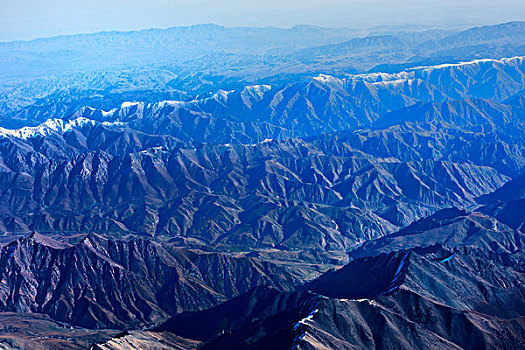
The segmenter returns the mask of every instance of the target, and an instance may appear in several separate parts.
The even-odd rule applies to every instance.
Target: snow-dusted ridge
[[[315,81],[330,86],[342,86],[344,82],[362,81],[369,84],[386,86],[398,85],[407,83],[412,84],[417,82],[418,78],[436,70],[470,66],[474,66],[482,64],[493,64],[497,65],[512,64],[522,64],[525,60],[525,56],[515,56],[515,57],[496,59],[478,59],[470,61],[455,63],[449,63],[430,66],[421,66],[410,68],[400,72],[394,73],[386,73],[382,72],[358,74],[349,74],[342,78],[339,78],[324,74],[320,74],[312,79]]]
[[[67,120],[57,119],[49,119],[37,127],[24,127],[12,130],[0,127],[0,137],[13,137],[21,139],[25,139],[57,133],[65,133],[88,124],[93,125],[97,124],[106,125],[120,125],[129,120],[128,116],[131,114],[140,119],[147,109],[155,113],[166,107],[176,108],[192,107],[212,100],[223,104],[234,94],[238,94],[245,107],[251,108],[254,104],[263,101],[265,96],[276,86],[268,85],[246,85],[242,89],[229,91],[219,90],[214,94],[188,101],[165,100],[153,103],[138,101],[127,101],[107,111],[86,106],[81,108],[75,113],[76,119]],[[346,86],[356,82],[361,82],[378,87],[391,88],[403,87],[404,85],[413,86],[424,83],[432,72],[457,67],[467,67],[479,65],[513,65],[518,66],[525,63],[525,55],[507,58],[497,59],[479,59],[465,62],[415,67],[396,73],[378,73],[350,74],[340,78],[325,74],[320,74],[311,81],[338,89],[342,88],[346,90]],[[283,98],[279,91],[273,98],[272,103]],[[92,119],[92,113],[96,113]],[[100,122],[95,120],[105,120]]]
[[[503,64],[507,64],[513,62],[520,63],[525,60],[525,56],[515,56],[513,57],[497,59],[477,59],[475,60],[456,63],[447,64],[443,64],[431,66],[421,66],[415,67],[408,70],[434,69],[438,69],[454,67],[473,65],[483,63],[489,63],[491,62]]]
[[[62,134],[73,131],[75,129],[79,129],[87,125],[91,125],[92,126],[98,124],[107,126],[114,125],[118,126],[123,125],[123,123],[117,122],[99,122],[83,117],[79,117],[71,120],[67,120],[52,118],[47,120],[43,123],[34,127],[24,127],[17,129],[9,129],[0,127],[0,137],[12,137],[20,139],[28,139],[40,136],[46,136],[55,133]]]
[[[104,118],[111,118],[123,112],[127,113],[130,108],[136,107],[139,113],[147,109],[151,109],[155,112],[167,106],[175,108],[202,103],[212,100],[223,102],[226,102],[231,94],[239,93],[243,101],[247,106],[251,106],[254,100],[260,99],[269,91],[274,87],[271,85],[245,85],[242,89],[236,90],[228,90],[228,91],[220,89],[210,96],[206,97],[198,97],[192,100],[185,101],[181,100],[166,100],[155,102],[133,101],[127,101],[123,102],[117,107],[107,111],[103,110],[99,110],[89,106],[82,107],[80,111],[87,109],[93,111],[100,111],[100,112]]]
[[[405,81],[414,81],[414,78],[422,74],[437,70],[444,69],[479,65],[489,63],[502,65],[511,63],[522,64],[525,59],[525,56],[515,56],[515,57],[496,59],[478,59],[470,61],[443,64],[427,66],[419,66],[407,69],[397,73],[384,73],[380,72],[374,73],[369,73],[352,75],[348,75],[344,80],[359,80],[374,84],[398,84]]]
[[[128,108],[139,104],[139,102],[134,102],[126,101],[121,104],[121,108]]]
[[[426,79],[430,73],[440,70],[459,67],[482,65],[482,64],[505,65],[511,64],[518,65],[522,64],[525,60],[525,56],[515,56],[515,57],[496,59],[478,59],[470,61],[455,63],[449,63],[430,66],[421,66],[410,68],[400,72],[394,73],[386,73],[382,72],[358,74],[349,74],[341,78],[332,76],[327,74],[320,74],[311,78],[311,82],[316,82],[336,89],[343,88],[348,84],[356,82],[362,82],[379,87],[393,87],[402,86],[406,84],[410,86],[419,84]],[[240,89],[226,91],[220,89],[213,94],[206,97],[198,97],[195,99],[187,101],[166,100],[152,103],[135,101],[123,102],[120,106],[109,111],[101,111],[104,118],[122,113],[126,113],[129,108],[136,107],[140,114],[144,109],[149,108],[155,112],[167,106],[175,108],[200,104],[213,100],[224,103],[229,99],[232,94],[238,93],[247,108],[251,108],[255,101],[261,101],[266,94],[276,87],[269,85],[247,85]]]
[[[298,328],[298,327],[302,325],[306,325],[313,320],[314,315],[319,312],[319,308],[315,308],[305,317],[294,324],[293,329],[294,330]]]

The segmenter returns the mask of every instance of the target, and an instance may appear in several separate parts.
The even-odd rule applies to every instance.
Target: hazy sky
[[[499,23],[514,20],[525,20],[525,0],[332,0],[150,0],[146,1],[129,0],[0,0],[0,41],[23,40],[53,35],[92,32],[104,30],[126,30],[206,23],[213,23],[231,26],[271,26],[288,27],[298,24],[314,24],[326,26],[342,26],[359,28],[387,24],[392,25],[410,23],[444,27]]]

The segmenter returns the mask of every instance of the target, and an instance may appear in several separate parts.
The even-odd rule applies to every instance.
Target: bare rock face
[[[434,349],[521,348],[525,340],[525,255],[523,250],[525,234],[517,228],[512,228],[485,214],[451,208],[418,221],[394,234],[368,242],[349,253],[351,261],[341,269],[329,271],[314,280],[285,293],[270,288],[259,287],[209,310],[182,313],[173,317],[154,330],[157,338],[173,335],[202,342],[201,348],[210,349],[274,348],[278,349],[371,348],[385,349],[400,348]],[[211,321],[197,328],[204,318]]]
[[[53,320],[49,316],[36,313],[24,313],[0,312],[0,348],[9,350],[14,349],[23,349],[34,350],[43,349],[47,350],[60,349],[73,349],[78,350],[90,348],[95,343],[109,341],[120,333],[118,330],[111,329],[99,330],[90,330],[72,326]]]
[[[338,348],[377,348],[474,349],[482,347],[519,349],[525,340],[524,253],[495,253],[466,246],[458,247],[453,250],[439,246],[431,248],[397,252],[358,259],[336,272],[330,272],[292,293],[284,293],[261,287],[209,310],[176,315],[154,331],[171,333],[205,342],[204,349],[243,348],[263,349],[270,347],[278,349],[296,348],[307,349]],[[197,331],[196,327],[203,319],[212,320]]]
[[[430,248],[440,244],[449,247],[467,246],[493,253],[514,253],[522,251],[525,243],[525,234],[517,227],[508,226],[504,223],[508,217],[497,218],[486,214],[490,211],[501,213],[489,206],[480,208],[480,211],[469,212],[455,208],[444,209],[426,218],[417,221],[405,228],[389,236],[365,243],[359,247],[349,252],[350,259],[376,255],[405,249]],[[509,208],[508,215],[512,216],[513,203],[504,202],[495,204],[496,208]],[[519,219],[522,211],[516,210],[513,216]]]
[[[121,350],[132,349],[155,350],[197,350],[202,344],[202,342],[189,339],[185,339],[177,336],[171,333],[163,332],[139,331],[135,330],[135,331],[124,332],[113,338],[105,342],[100,342],[92,345],[91,349],[96,350]]]
[[[0,291],[2,301],[0,307],[3,311],[36,312],[50,315],[53,319],[88,328],[127,328],[156,323],[182,310],[194,310],[211,306],[246,291],[255,286],[265,284],[283,289],[291,288],[295,281],[285,270],[269,263],[247,258],[231,258],[217,254],[198,254],[181,250],[168,249],[159,244],[146,240],[136,239],[117,241],[107,240],[94,235],[87,236],[80,242],[72,246],[61,244],[37,233],[29,237],[19,239],[1,248],[0,253],[2,284]]]

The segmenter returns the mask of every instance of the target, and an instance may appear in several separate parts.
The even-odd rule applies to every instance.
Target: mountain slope
[[[482,208],[479,212],[470,213],[454,208],[442,210],[426,218],[422,219],[395,233],[385,237],[367,242],[349,253],[352,259],[367,256],[372,256],[382,253],[390,252],[402,249],[411,249],[431,247],[437,244],[444,244],[450,247],[466,245],[499,253],[503,252],[512,253],[521,250],[525,245],[525,237],[522,232],[518,232],[502,223],[495,218],[487,215],[488,210]]]
[[[479,197],[497,189],[519,173],[525,165],[522,109],[484,100],[461,100],[417,105],[387,114],[371,127],[302,139],[270,140],[254,144],[202,144],[166,136],[150,135],[119,124],[103,124],[92,120],[83,126],[23,139],[7,133],[0,144],[3,165],[0,178],[5,187],[0,193],[0,226],[5,232],[82,233],[91,232],[114,235],[137,234],[176,237],[181,244],[202,245],[216,249],[305,251],[326,252],[325,263],[359,243],[384,236],[442,208],[475,206]],[[142,105],[129,103],[124,108],[138,113]]]
[[[10,232],[23,232],[27,230],[85,232],[92,230],[103,233],[139,232],[149,234],[190,236],[211,242],[268,246],[282,244],[290,246],[319,245],[316,240],[324,240],[324,245],[339,247],[364,239],[374,238],[393,229],[391,225],[404,225],[435,210],[452,205],[465,204],[505,183],[509,179],[492,168],[470,164],[459,164],[452,161],[402,161],[377,155],[369,155],[352,146],[353,139],[361,136],[353,135],[346,143],[338,136],[309,141],[298,140],[267,142],[252,146],[204,146],[194,149],[177,149],[153,148],[123,156],[112,156],[102,151],[85,153],[61,162],[48,162],[45,153],[36,152],[26,143],[27,150],[5,148],[3,182],[11,184],[3,192],[2,225]],[[259,221],[260,225],[247,242],[237,241],[242,235],[251,231],[253,223]],[[301,217],[305,219],[311,241],[301,239]],[[211,227],[195,226],[203,216],[213,223]],[[283,231],[283,226],[295,221],[297,231]],[[31,176],[25,179],[18,177],[21,169]],[[319,238],[310,235],[319,227]],[[15,157],[23,161],[9,163]],[[268,237],[259,235],[266,230]],[[354,231],[361,226],[363,231]]]
[[[337,272],[328,273],[303,288],[322,294],[307,292],[284,294],[261,288],[257,289],[214,308],[202,312],[182,314],[171,319],[154,332],[170,332],[206,342],[203,349],[240,348],[262,349],[270,347],[278,349],[372,348],[385,349],[397,347],[423,349],[473,349],[482,347],[519,349],[523,343],[525,334],[523,294],[523,254],[513,262],[493,256],[489,258],[484,252],[473,249],[457,250],[451,259],[449,251],[440,248],[425,253],[403,252],[357,260]],[[195,330],[197,324],[201,325],[204,319],[212,321],[200,331]]]
[[[91,235],[87,236],[73,246],[55,241],[39,234],[34,234],[27,238],[21,238],[8,244],[0,249],[0,272],[3,282],[0,292],[2,296],[0,307],[3,311],[30,312],[44,313],[59,321],[90,328],[128,328],[156,323],[182,310],[194,310],[213,305],[246,291],[257,285],[264,284],[281,288],[291,288],[295,282],[294,278],[281,268],[269,263],[247,258],[236,259],[216,254],[199,254],[182,250],[175,250],[147,240],[134,239],[126,241],[114,241]]]

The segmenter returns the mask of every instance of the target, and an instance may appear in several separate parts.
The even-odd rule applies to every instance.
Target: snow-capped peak
[[[407,69],[408,70],[395,73],[382,73],[382,72],[358,74],[353,75],[353,74],[347,76],[346,80],[351,80],[363,81],[368,83],[384,85],[399,84],[410,80],[415,81],[420,77],[431,72],[450,68],[465,67],[472,66],[472,67],[484,64],[492,64],[496,65],[505,64],[521,64],[525,58],[522,56],[516,56],[516,57],[497,59],[478,59],[469,61],[454,63],[448,63],[430,66],[419,66]]]
[[[121,108],[127,108],[138,105],[141,102],[132,102],[126,101],[121,104]]]
[[[329,86],[333,88],[339,87],[339,88],[343,87],[343,80],[340,79],[336,77],[324,74],[319,74],[319,75],[313,78],[313,80],[324,85]]]
[[[36,137],[49,135],[54,133],[63,134],[71,131],[74,129],[79,129],[86,125],[93,125],[97,124],[108,125],[122,124],[118,123],[105,122],[101,123],[84,117],[80,117],[72,120],[66,120],[53,118],[49,119],[37,126],[32,127],[28,126],[17,129],[9,129],[0,127],[0,136],[5,137],[12,137],[22,139],[28,139]]]

